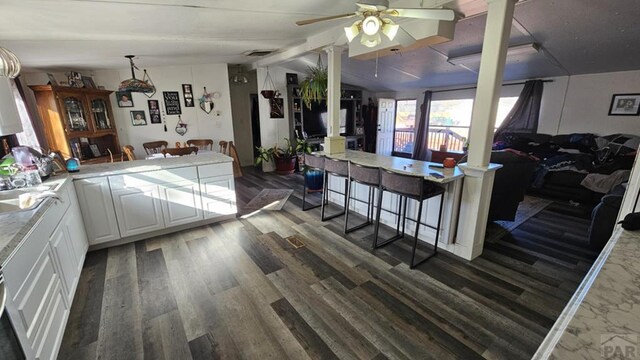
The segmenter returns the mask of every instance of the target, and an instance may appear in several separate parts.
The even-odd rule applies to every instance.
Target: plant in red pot
[[[291,174],[295,171],[295,167],[297,159],[296,149],[291,144],[289,139],[285,138],[286,144],[284,147],[279,147],[277,144],[269,148],[257,147],[259,154],[255,161],[256,166],[260,165],[264,162],[269,162],[273,160],[276,168],[276,173],[283,175]]]

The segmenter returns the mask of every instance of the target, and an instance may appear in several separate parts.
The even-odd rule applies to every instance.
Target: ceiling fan
[[[349,13],[298,21],[295,23],[300,26],[331,20],[358,17],[360,18],[350,26],[344,28],[348,41],[352,42],[357,36],[361,34],[360,42],[365,46],[370,47],[374,47],[381,43],[380,31],[391,41],[397,37],[399,43],[404,46],[408,46],[417,40],[413,37],[393,21],[391,18],[397,17],[421,19],[453,21],[455,17],[454,11],[449,9],[402,8],[396,9],[388,9],[388,1],[377,1],[383,5],[377,5],[360,3],[356,3],[358,9],[353,13]]]

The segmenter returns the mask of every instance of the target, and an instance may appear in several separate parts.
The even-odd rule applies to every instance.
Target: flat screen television
[[[303,105],[303,112],[304,130],[309,137],[319,137],[326,136],[328,131],[327,120],[328,116],[326,100],[321,102],[313,102],[310,109]],[[353,108],[350,102],[341,102],[340,119],[340,134],[345,134],[347,131],[347,125],[353,117]]]

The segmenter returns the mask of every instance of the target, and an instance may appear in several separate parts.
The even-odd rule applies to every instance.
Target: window
[[[412,99],[408,100],[396,100],[396,109],[394,133],[394,139],[393,152],[403,154],[411,154],[413,151],[416,120],[416,113],[417,99]]]
[[[456,100],[442,100],[432,101],[429,117],[429,132],[428,149],[438,150],[443,147],[450,151],[462,151],[469,135],[473,105],[473,99],[460,99]],[[500,99],[498,107],[497,118],[494,131],[500,126],[517,101],[518,97],[505,97]]]

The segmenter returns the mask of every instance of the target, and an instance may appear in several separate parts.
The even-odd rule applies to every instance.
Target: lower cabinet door
[[[86,226],[86,231],[89,243],[93,245],[115,240],[120,239],[120,235],[116,219],[109,180],[105,177],[92,178],[77,180],[74,181],[75,188],[79,204],[82,211],[82,217]]]
[[[52,300],[47,308],[45,319],[38,330],[36,346],[34,347],[35,358],[39,360],[55,360],[59,351],[69,313],[69,309],[65,305],[63,290],[59,287]]]
[[[118,225],[120,230],[120,234],[124,237],[136,235],[163,229],[165,227],[162,213],[159,186],[157,185],[149,185],[129,188],[114,189],[112,193]]]
[[[211,219],[223,216],[237,213],[236,203],[235,184],[233,175],[225,175],[206,178],[200,180],[200,188],[202,200],[202,204],[205,219]]]
[[[199,187],[197,182],[189,181],[167,184],[160,186],[161,191],[162,205],[164,220],[166,227],[170,227],[203,220],[203,215],[200,197]]]

